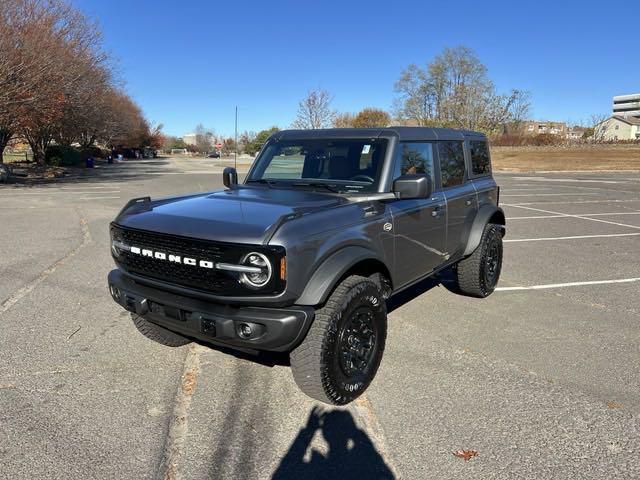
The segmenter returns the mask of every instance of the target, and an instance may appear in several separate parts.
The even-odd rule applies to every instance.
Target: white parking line
[[[610,280],[592,281],[574,282],[554,284],[548,284],[529,286],[503,287],[499,287],[494,290],[498,291],[513,291],[536,290],[571,287],[578,286],[599,285],[604,284],[627,283],[636,282],[640,281],[640,276],[635,278],[619,279]]]
[[[621,181],[617,180],[590,179],[579,179],[561,178],[539,177],[512,177],[516,180],[534,181],[541,182],[568,182],[583,183],[596,183],[619,184],[623,184],[630,183],[632,180],[625,180]]]
[[[572,193],[546,193],[524,194],[501,194],[501,197],[519,197],[540,196],[546,196],[544,197],[553,196],[579,196],[600,195],[597,193],[576,193],[570,192]]]
[[[571,214],[566,214],[562,212],[558,212],[529,207],[518,205],[509,205],[505,204],[505,206],[515,206],[518,208],[530,210],[550,214],[555,214],[560,215],[571,218],[575,218],[587,220],[595,222],[610,224],[630,228],[636,229],[640,229],[640,226],[631,225],[594,218]]]
[[[0,194],[0,197],[12,197],[16,195],[43,195],[47,196],[64,194],[67,195],[85,194],[86,195],[103,194],[120,193],[120,190],[102,191],[68,191],[55,190],[48,192],[15,192],[12,194]]]
[[[506,217],[506,220],[544,219],[557,218],[564,218],[567,216],[562,214],[558,214],[556,215],[548,215],[530,216],[510,217]],[[636,211],[632,212],[615,212],[601,213],[579,214],[584,217],[599,216],[605,216],[628,215],[640,215],[640,211]]]
[[[527,202],[512,204],[510,206],[530,205],[549,204],[576,204],[599,203],[619,203],[636,202],[640,202],[640,199],[609,199],[605,200],[595,200],[573,201],[556,201],[546,202],[542,201],[534,202]]]
[[[551,237],[543,237],[520,239],[506,239],[502,241],[505,243],[528,242],[543,241],[567,240],[576,239],[598,238],[611,237],[638,236],[640,233],[622,233],[618,234],[601,234],[587,235],[573,236]]]
[[[119,199],[122,197],[118,196],[103,196],[101,197],[96,196],[92,197],[81,197],[77,200],[91,200],[110,199]]]

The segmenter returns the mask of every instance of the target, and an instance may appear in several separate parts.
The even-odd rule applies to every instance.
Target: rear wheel
[[[482,237],[479,245],[473,253],[468,257],[459,262],[456,269],[458,286],[461,292],[468,295],[480,298],[486,297],[494,291],[499,279],[501,270],[503,253],[502,236],[502,228],[498,225],[489,223],[485,225]]]
[[[173,332],[147,320],[142,316],[132,313],[131,316],[134,324],[138,331],[148,338],[156,342],[166,346],[177,347],[187,345],[192,341],[183,336]]]
[[[378,286],[370,279],[358,276],[352,276],[343,281],[335,290],[325,305],[317,311],[314,321],[304,341],[290,355],[292,372],[297,385],[305,394],[322,402],[339,405],[347,404],[363,393],[375,376],[383,354],[386,337],[386,305]]]

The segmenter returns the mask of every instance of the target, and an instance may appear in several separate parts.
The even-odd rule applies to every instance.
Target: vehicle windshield
[[[379,177],[388,141],[384,139],[311,139],[309,140],[283,140],[269,143],[257,160],[247,183],[261,182],[269,186],[280,185],[292,187],[323,189],[343,193],[355,193],[376,192],[379,181]]]

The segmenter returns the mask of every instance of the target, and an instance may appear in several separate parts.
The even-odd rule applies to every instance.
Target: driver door
[[[443,193],[434,189],[430,197],[421,199],[396,199],[389,204],[393,218],[393,225],[395,248],[395,273],[396,283],[401,286],[423,277],[441,265],[445,260],[446,222],[446,203]],[[396,177],[407,174],[424,174],[431,177],[432,185],[435,185],[433,144],[428,142],[403,142],[398,146],[399,154],[396,160]]]

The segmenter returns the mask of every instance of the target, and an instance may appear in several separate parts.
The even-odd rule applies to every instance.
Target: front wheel
[[[349,403],[362,394],[370,384],[376,374],[384,351],[386,336],[386,305],[379,289],[373,281],[365,277],[351,276],[344,280],[334,291],[324,306],[316,312],[314,321],[304,341],[290,354],[292,373],[299,388],[307,395],[315,399],[329,404],[342,405]]]
[[[502,236],[502,227],[498,225],[489,223],[485,225],[480,244],[472,254],[458,263],[456,269],[458,286],[461,292],[467,295],[480,298],[484,298],[493,293],[498,282],[501,272],[503,252]]]

